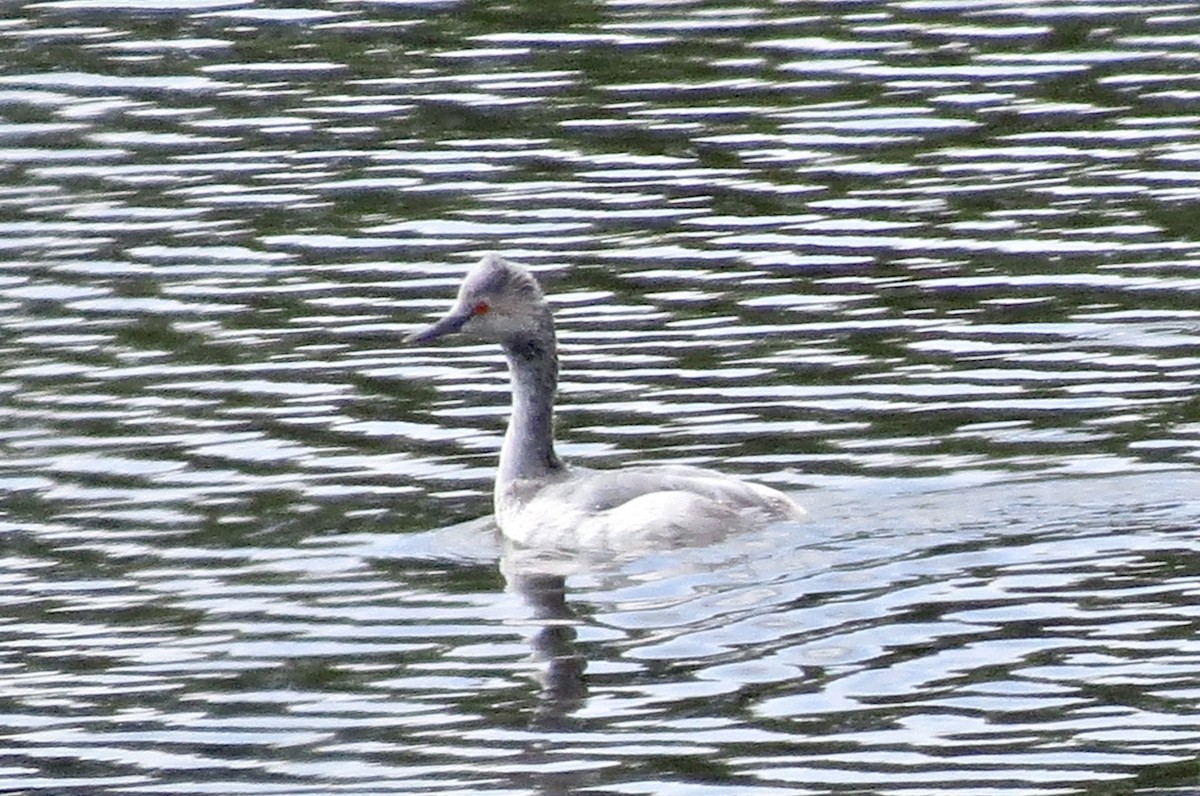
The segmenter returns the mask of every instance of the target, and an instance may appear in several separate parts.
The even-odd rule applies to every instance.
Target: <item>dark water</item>
[[[51,0],[7,5],[0,19],[0,369],[0,792],[13,793],[210,794],[565,793],[674,794],[1190,794],[1200,774],[1200,577],[1200,225],[1200,14],[1193,3],[532,3]],[[502,549],[487,521],[492,469],[506,417],[507,384],[499,354],[483,345],[401,349],[399,335],[445,307],[465,266],[494,249],[534,266],[553,295],[564,352],[559,427],[563,455],[596,466],[669,461],[719,467],[788,490],[811,509],[812,520],[706,546],[606,560],[549,560]]]

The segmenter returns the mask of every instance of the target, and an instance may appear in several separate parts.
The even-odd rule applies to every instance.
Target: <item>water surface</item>
[[[898,793],[1185,793],[1197,776],[1196,577],[1200,423],[1195,211],[1200,200],[1196,11],[1190,4],[882,2],[801,4],[575,3],[497,6],[418,2],[287,3],[55,0],[15,4],[0,24],[0,538],[6,618],[0,636],[0,789],[15,793]],[[405,350],[399,336],[445,308],[465,267],[491,249],[530,263],[552,294],[562,345],[560,452],[593,467],[658,462],[700,464],[752,477],[795,494],[813,519],[688,549],[575,560],[504,550],[486,518],[508,392],[499,352],[471,343]]]

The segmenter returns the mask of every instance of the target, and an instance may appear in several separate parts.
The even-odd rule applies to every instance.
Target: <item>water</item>
[[[1192,4],[885,3],[464,5],[451,2],[288,3],[52,0],[11,5],[0,24],[0,596],[0,789],[6,793],[614,793],[1161,794],[1190,792],[1199,775],[1197,597],[1200,332],[1197,16]],[[398,336],[445,308],[464,267],[494,248],[532,265],[552,292],[563,346],[560,452],[587,464],[690,462],[750,476],[797,495],[813,519],[689,549],[595,560],[506,551],[485,517],[508,391],[500,357],[486,345],[400,349]]]

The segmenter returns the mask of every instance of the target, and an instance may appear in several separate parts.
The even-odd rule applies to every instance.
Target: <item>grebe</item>
[[[523,545],[617,549],[654,542],[698,542],[774,521],[801,519],[806,512],[783,492],[706,469],[687,466],[638,466],[609,470],[598,470],[565,464],[554,451],[553,410],[558,371],[557,345],[552,315],[535,277],[522,266],[495,254],[488,254],[465,276],[452,309],[443,318],[405,338],[408,343],[425,343],[459,331],[500,345],[507,359],[512,388],[512,411],[500,454],[494,490],[494,513],[503,535]]]

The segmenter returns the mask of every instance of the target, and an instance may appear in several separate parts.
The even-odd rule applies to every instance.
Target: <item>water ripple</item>
[[[1024,793],[1186,786],[1194,776],[1196,465],[1200,442],[1196,307],[1194,10],[1187,3],[1048,5],[931,0],[816,7],[623,3],[602,8],[470,8],[446,0],[262,6],[236,0],[52,0],[15,8],[0,33],[11,51],[0,75],[0,402],[0,534],[5,763],[0,788],[17,792],[657,792],[781,794],[808,791]],[[529,263],[545,282],[558,318],[563,368],[558,416],[562,453],[587,465],[672,462],[717,466],[795,491],[814,519],[703,547],[590,560],[505,548],[486,518],[508,395],[502,357],[485,345],[403,348],[401,336],[448,306],[465,265],[493,248]]]

